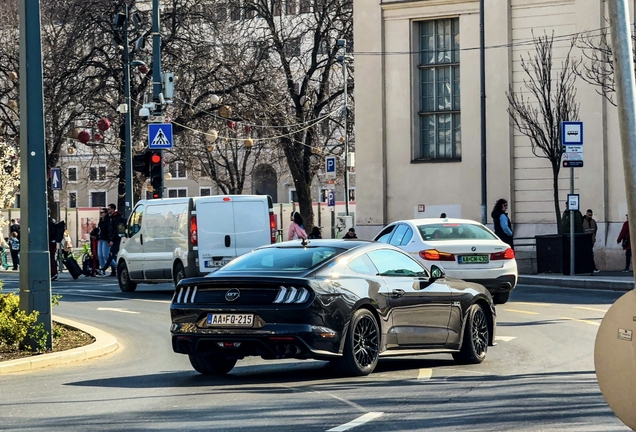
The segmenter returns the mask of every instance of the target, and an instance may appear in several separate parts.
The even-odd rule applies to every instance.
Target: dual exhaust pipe
[[[275,350],[278,355],[283,356],[291,356],[301,354],[302,350],[298,345],[291,343],[277,343],[275,346]]]

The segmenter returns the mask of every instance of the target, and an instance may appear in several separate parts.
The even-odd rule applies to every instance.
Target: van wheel
[[[175,287],[181,280],[185,278],[185,272],[183,264],[179,262],[175,266],[174,273],[173,271],[173,276]]]
[[[121,261],[118,266],[117,273],[119,285],[122,292],[135,292],[137,285],[137,283],[130,280],[128,269],[126,263],[123,261]]]

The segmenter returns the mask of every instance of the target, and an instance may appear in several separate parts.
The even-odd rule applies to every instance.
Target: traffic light
[[[150,157],[152,152],[147,151],[142,154],[136,155],[133,158],[133,167],[134,171],[141,172],[146,178],[149,174],[150,168]]]
[[[162,153],[159,149],[158,151],[149,151],[149,170],[150,184],[153,189],[152,195],[153,199],[162,198],[163,192],[163,157]]]

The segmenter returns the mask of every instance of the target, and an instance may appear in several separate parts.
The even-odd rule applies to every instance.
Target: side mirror
[[[432,265],[431,268],[431,278],[432,280],[436,280],[442,278],[446,276],[444,271],[436,265]]]

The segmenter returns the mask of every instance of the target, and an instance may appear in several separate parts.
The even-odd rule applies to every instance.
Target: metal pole
[[[48,349],[52,348],[51,284],[50,277],[51,258],[49,253],[47,205],[46,156],[41,44],[40,19],[40,1],[19,0],[20,34],[20,136],[22,181],[20,187],[23,199],[22,203],[21,220],[23,228],[21,232],[22,246],[20,254],[20,308],[28,314],[38,310],[37,324],[42,324],[47,335],[45,344]]]
[[[486,105],[485,72],[485,47],[484,0],[480,0],[479,11],[480,9],[480,103],[481,133],[481,219],[482,224],[487,224],[487,169],[486,146]]]
[[[130,101],[130,59],[128,39],[129,11],[127,3],[125,6],[125,20],[123,32],[124,46],[124,84],[125,102],[127,109],[124,116],[125,132],[125,208],[124,217],[128,217],[131,213],[134,202],[133,191],[132,147],[131,138],[131,125],[132,121],[131,112],[132,109]]]
[[[154,115],[161,116],[162,114],[162,106],[160,96],[162,92],[161,50],[160,16],[160,0],[153,0],[152,21],[153,55],[153,89]],[[161,170],[161,186],[159,191],[157,191],[159,199],[164,197],[164,167],[162,163]],[[162,162],[163,160],[163,150],[159,150],[161,157]]]
[[[636,232],[636,90],[636,82],[634,74],[634,64],[632,54],[631,26],[629,20],[629,9],[625,0],[607,1],[610,21],[610,31],[613,54],[617,101],[625,183],[628,208],[631,244],[635,244]]]
[[[344,177],[345,199],[345,212],[346,216],[349,216],[349,148],[348,125],[348,81],[347,58],[347,46],[345,40],[343,45],[344,53],[342,65],[343,69],[343,79],[344,81],[343,86],[344,90],[343,94],[344,102],[344,136],[345,140],[344,145],[345,159],[344,170],[345,174]]]
[[[570,209],[570,275],[575,275],[575,220],[574,222],[575,214],[575,210]],[[574,168],[570,166],[570,194],[574,194]]]

